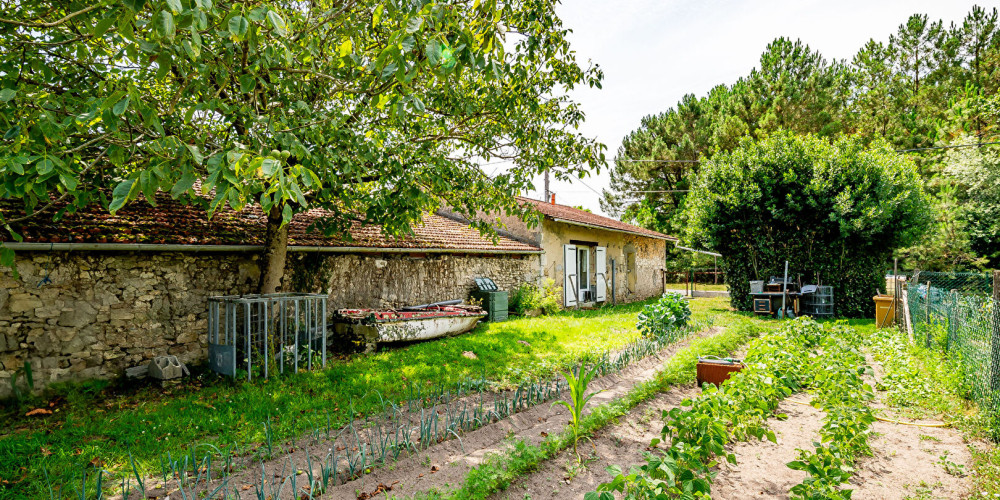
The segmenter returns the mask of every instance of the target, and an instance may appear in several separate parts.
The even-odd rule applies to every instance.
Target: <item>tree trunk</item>
[[[261,267],[261,272],[258,289],[261,294],[277,293],[283,276],[286,263],[288,238],[288,225],[282,225],[282,209],[276,205],[268,213]]]

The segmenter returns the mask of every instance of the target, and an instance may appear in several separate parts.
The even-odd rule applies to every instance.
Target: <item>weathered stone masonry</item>
[[[18,280],[7,269],[0,274],[0,398],[9,394],[12,373],[28,359],[35,374],[36,388],[60,381],[113,377],[157,355],[174,354],[186,362],[198,362],[206,358],[206,298],[213,295],[251,293],[260,274],[255,253],[189,252],[22,252],[17,253]],[[391,307],[468,297],[476,277],[492,277],[502,289],[511,289],[523,282],[537,280],[540,260],[538,254],[333,253],[324,255],[321,278],[330,297],[330,310],[345,307]],[[297,265],[303,265],[302,254],[291,253],[286,274],[286,286]]]

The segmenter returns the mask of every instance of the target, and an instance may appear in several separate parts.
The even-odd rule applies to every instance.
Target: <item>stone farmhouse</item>
[[[555,204],[554,196],[548,202],[521,197],[520,202],[534,206],[540,218],[531,225],[517,218],[493,215],[479,215],[491,223],[503,235],[541,249],[539,277],[543,279],[551,279],[561,286],[564,307],[585,306],[609,302],[626,302],[646,299],[663,293],[663,273],[668,243],[675,243],[677,238],[565,205]],[[459,220],[465,220],[452,212],[438,212]]]
[[[207,357],[207,297],[253,293],[261,273],[258,262],[266,218],[257,208],[223,211],[208,219],[201,208],[179,203],[161,193],[155,207],[143,202],[132,203],[113,215],[95,205],[56,222],[42,216],[19,228],[24,242],[4,242],[16,251],[17,277],[8,269],[0,270],[0,398],[9,393],[12,374],[27,361],[32,365],[38,387],[61,381],[113,377],[158,355],[175,354],[184,362],[201,362]],[[297,215],[291,224],[284,290],[329,294],[329,308],[390,308],[468,297],[478,277],[490,277],[504,290],[552,278],[563,285],[565,306],[638,300],[661,294],[662,268],[668,236],[569,207],[522,198],[543,214],[533,229],[520,220],[501,221],[498,240],[482,236],[465,221],[452,213],[428,214],[410,237],[392,239],[376,227],[352,226],[349,238],[326,237],[308,227],[324,213],[312,211]]]

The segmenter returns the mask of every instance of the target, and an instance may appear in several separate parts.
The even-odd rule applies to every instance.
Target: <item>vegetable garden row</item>
[[[615,491],[631,498],[679,498],[709,495],[719,459],[735,463],[735,457],[725,448],[732,442],[751,438],[776,440],[766,424],[769,418],[784,418],[773,414],[779,402],[793,393],[807,390],[813,395],[812,404],[826,413],[820,441],[813,450],[801,450],[799,459],[787,466],[808,472],[808,479],[790,489],[793,496],[805,498],[838,498],[849,495],[839,487],[848,480],[855,457],[867,453],[867,428],[875,418],[865,403],[872,393],[863,380],[865,361],[859,349],[861,338],[855,330],[841,325],[821,325],[805,317],[790,323],[775,333],[752,341],[745,360],[746,367],[719,388],[709,385],[701,395],[665,413],[662,437],[652,442],[657,451],[648,455],[646,464],[629,472],[617,474],[612,481],[603,484],[588,498],[613,499]]]
[[[611,468],[588,487],[587,499],[640,498],[694,498],[712,496],[714,480],[737,460],[739,443],[778,442],[775,421],[790,418],[777,409],[789,401],[811,405],[822,420],[812,444],[798,443],[797,457],[769,463],[796,471],[796,483],[781,484],[791,498],[850,498],[871,455],[891,453],[872,445],[874,424],[886,426],[884,402],[908,417],[941,418],[950,413],[972,415],[960,378],[933,352],[911,344],[902,334],[839,323],[818,323],[808,318],[781,323],[744,317],[724,311],[692,321],[687,302],[672,294],[645,306],[637,319],[641,337],[620,349],[589,355],[581,366],[563,378],[542,378],[505,390],[483,376],[447,386],[413,386],[407,397],[395,401],[377,394],[379,410],[367,415],[356,411],[354,402],[346,402],[351,419],[345,426],[315,424],[279,438],[272,430],[278,419],[259,422],[265,438],[257,445],[221,448],[211,443],[193,445],[178,453],[162,449],[158,468],[143,467],[130,457],[128,467],[109,468],[83,463],[74,482],[44,477],[48,498],[119,498],[230,499],[394,498],[459,499],[502,497],[504,490],[551,467],[556,458],[570,464],[565,482],[595,459],[589,443],[577,449],[577,442],[596,440],[606,429],[637,418],[638,409],[668,392],[686,395],[662,407],[662,427],[639,465]],[[698,355],[727,355],[744,346],[745,368],[719,387],[708,385],[696,392],[691,386]],[[949,492],[920,498],[947,498],[970,482],[963,472],[973,467],[967,455],[949,454],[962,446],[943,446],[943,457],[932,465],[954,476],[949,484],[916,485],[887,483],[907,491]],[[947,429],[954,435],[988,427],[985,419],[969,418],[934,426],[956,425],[962,431]],[[715,322],[725,327],[705,330]]]
[[[359,479],[368,472],[446,441],[455,440],[462,446],[462,435],[553,399],[567,388],[563,379],[548,379],[525,383],[511,390],[495,390],[496,383],[481,377],[446,387],[410,387],[408,399],[398,402],[383,398],[375,391],[382,409],[373,415],[364,416],[355,412],[353,401],[348,403],[351,423],[341,428],[333,428],[328,411],[325,425],[312,425],[297,435],[277,437],[270,418],[259,423],[264,435],[263,444],[221,448],[211,443],[197,444],[178,451],[162,450],[157,470],[142,469],[130,455],[128,467],[114,471],[81,463],[77,479],[64,482],[52,479],[43,465],[44,490],[50,498],[102,498],[110,494],[126,498],[164,497],[185,499],[272,498],[319,498],[333,487]],[[694,331],[709,326],[710,321],[690,323],[691,311],[679,296],[671,295],[648,308],[640,317],[638,327],[643,335],[623,348],[588,356],[587,364],[593,373],[603,377],[620,371],[658,352]]]

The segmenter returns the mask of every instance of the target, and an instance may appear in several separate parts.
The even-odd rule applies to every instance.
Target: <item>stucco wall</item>
[[[615,287],[614,294],[617,302],[627,302],[641,300],[662,294],[662,270],[665,260],[665,241],[633,234],[574,225],[544,219],[542,223],[542,247],[545,253],[542,257],[543,276],[554,279],[562,290],[564,277],[564,263],[563,244],[569,244],[573,240],[592,242],[607,248],[608,302],[612,299],[611,273],[613,259],[615,268]],[[636,254],[636,281],[634,289],[629,289],[626,271],[626,251],[634,249]],[[590,262],[590,284],[596,283],[595,260],[592,252]]]
[[[157,355],[174,354],[186,362],[198,362],[206,358],[206,298],[213,295],[250,293],[260,275],[256,255],[243,253],[113,252],[17,252],[18,279],[7,269],[0,271],[0,398],[9,394],[12,373],[27,360],[32,364],[37,388],[58,381],[112,377]],[[476,277],[491,277],[505,290],[538,277],[539,255],[365,254],[326,254],[310,258],[294,252],[290,254],[285,286],[292,289],[293,275],[314,277],[309,291],[330,293],[329,310],[345,307],[390,307],[468,297]]]

